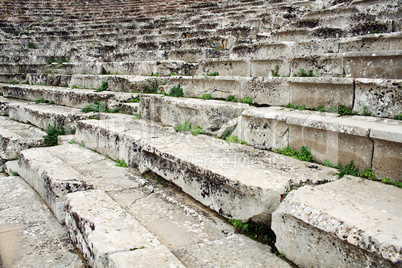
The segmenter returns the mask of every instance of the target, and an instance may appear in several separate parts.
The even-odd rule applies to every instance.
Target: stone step
[[[401,181],[402,171],[400,167],[402,163],[402,146],[402,123],[398,120],[384,119],[362,116],[344,116],[340,117],[336,114],[307,111],[292,110],[277,107],[275,108],[264,108],[252,109],[244,111],[233,134],[257,148],[266,149],[284,148],[288,147],[299,151],[303,145],[310,147],[313,160],[323,164],[327,159],[336,165],[340,164],[344,166],[352,160],[361,171],[368,167],[372,168],[373,172],[380,178],[386,177]]]
[[[185,267],[176,257],[133,217],[119,206],[103,191],[89,191],[87,192],[79,192],[68,194],[66,202],[66,226],[74,243],[83,253],[89,264],[93,267],[131,267],[135,266],[154,267]]]
[[[59,223],[45,203],[33,189],[18,176],[7,176],[4,174],[0,174],[0,215],[1,219],[0,226],[0,239],[1,265],[4,267],[25,267],[29,265],[33,267],[85,267],[81,257],[74,253],[74,248],[69,239],[68,234],[64,227]]]
[[[301,267],[400,267],[402,260],[400,253],[402,249],[402,234],[399,227],[402,223],[402,190],[394,186],[348,176],[338,181],[318,186],[307,186],[290,193],[273,214],[272,228],[277,236],[276,246],[281,253]]]
[[[69,144],[59,146],[26,150],[21,153],[19,163],[19,171],[26,180],[37,187],[38,191],[51,207],[60,220],[65,219],[66,226],[75,245],[80,249],[90,265],[97,267],[102,264],[112,267],[132,267],[138,265],[139,257],[145,266],[165,266],[170,264],[179,266],[206,265],[210,267],[222,266],[229,263],[235,266],[245,266],[258,264],[262,266],[289,267],[286,263],[273,255],[268,246],[260,244],[233,232],[227,222],[185,195],[171,188],[167,188],[156,181],[136,175],[134,170],[115,166],[115,162],[83,147]],[[168,264],[161,262],[166,260]],[[154,214],[155,209],[159,212]]]
[[[155,122],[160,122],[168,126],[175,127],[188,121],[193,126],[199,126],[209,133],[215,132],[220,129],[223,125],[240,116],[242,112],[252,108],[247,104],[213,100],[207,100],[184,98],[177,98],[158,95],[142,95],[139,110],[142,117]]]
[[[127,75],[81,75],[77,74],[71,76],[70,85],[75,85],[80,88],[88,87],[87,88],[97,89],[101,86],[103,82],[108,82],[108,89],[112,91],[131,92],[133,93],[138,92],[143,92],[148,93],[157,89],[159,85],[164,85],[168,79],[163,77],[149,76]]]
[[[62,87],[40,86],[28,85],[14,85],[0,84],[0,90],[2,90],[4,97],[11,98],[29,100],[33,101],[43,99],[47,101],[53,101],[54,104],[59,105],[78,108],[82,108],[95,102],[104,102],[110,110],[118,109],[122,102],[126,102],[139,96],[138,94],[107,91],[97,92],[93,90],[85,89],[75,89],[71,88],[67,89]]]
[[[336,78],[318,77],[276,77],[266,78],[260,77],[256,78],[248,77],[196,77],[172,76],[169,80],[164,89],[167,94],[171,88],[180,84],[185,96],[192,96],[201,97],[205,94],[209,94],[214,98],[226,98],[231,95],[239,99],[250,97],[255,104],[261,105],[284,106],[289,103],[310,108],[322,106],[326,108],[336,107],[343,105],[358,112],[360,114],[364,114],[364,111],[371,112],[373,116],[392,118],[400,114],[402,109],[399,98],[402,80],[366,79]]]
[[[92,112],[88,113],[84,113],[79,109],[61,106],[46,104],[34,104],[33,102],[9,99],[0,96],[0,114],[9,116],[10,119],[35,126],[42,129],[46,129],[49,125],[68,126],[75,128],[77,121],[83,119],[109,117],[113,115],[97,114]]]
[[[45,132],[31,125],[21,123],[11,120],[7,117],[3,116],[0,116],[0,146],[1,148],[0,153],[0,157],[1,165],[3,165],[5,161],[12,160],[17,158],[19,152],[25,149],[36,147],[44,146],[43,138],[46,134]]]
[[[67,63],[62,64],[60,70],[58,65],[52,66],[53,71],[66,75],[83,74],[99,74],[106,73],[123,75],[150,76],[157,73],[160,76],[168,76],[173,73],[184,75],[194,75],[198,66],[197,64],[187,63],[183,61],[174,61],[165,60],[161,61],[142,61],[120,62],[107,62],[85,63]]]
[[[282,194],[286,194],[292,186],[296,186],[308,181],[314,183],[329,181],[334,179],[333,169],[309,163],[304,163],[294,159],[266,151],[256,150],[247,146],[233,144],[214,138],[203,135],[194,136],[174,133],[171,128],[162,128],[141,120],[134,120],[129,116],[122,116],[115,120],[87,120],[78,122],[76,135],[78,140],[83,141],[87,147],[114,159],[125,159],[128,165],[134,167],[139,167],[142,172],[150,170],[179,186],[185,192],[200,202],[218,212],[225,217],[238,219],[243,221],[252,220],[269,225],[270,214],[276,209]]]
[[[401,32],[392,33],[373,34],[347,38],[330,38],[314,40],[306,40],[302,41],[298,40],[294,41],[283,41],[281,42],[265,41],[258,42],[254,44],[243,44],[235,45],[231,50],[231,57],[236,58],[252,57],[255,58],[264,58],[279,54],[286,57],[291,58],[295,55],[311,54],[315,55],[317,54],[334,53],[357,52],[385,51],[389,50],[393,51],[397,50],[401,50]]]

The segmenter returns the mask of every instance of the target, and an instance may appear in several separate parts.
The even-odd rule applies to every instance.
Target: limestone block
[[[127,101],[133,97],[133,95],[123,93],[106,91],[100,92],[94,92],[93,90],[83,89],[66,89],[58,87],[39,86],[23,85],[2,85],[4,97],[6,97],[29,100],[36,100],[43,99],[54,102],[56,104],[71,107],[82,108],[87,105],[92,104],[97,101],[105,103],[110,110],[120,106],[120,102]]]
[[[136,266],[151,264],[165,264],[163,268],[170,264],[176,265],[176,267],[182,267],[181,264],[174,255],[170,253],[168,249],[160,244],[160,242],[133,217],[123,209],[106,194],[102,191],[90,191],[88,192],[80,192],[68,194],[66,204],[66,227],[74,244],[79,248],[88,262],[93,267],[107,267],[109,263],[113,267],[133,267],[128,265],[136,263]],[[163,259],[156,258],[156,254],[160,254]],[[129,258],[123,259],[120,253]]]
[[[291,66],[291,76],[295,76],[302,68],[307,74],[308,70],[313,70],[313,74],[317,76],[332,77],[341,77],[343,73],[342,64],[342,58],[336,54],[328,53],[330,54],[312,55],[299,55],[294,57],[290,64]]]
[[[292,57],[292,46],[295,44],[292,42],[261,42],[253,45],[247,44],[241,44],[234,46],[231,52],[231,57],[243,59],[241,58],[247,58],[251,57],[258,58],[265,58],[274,56],[278,57],[279,56]]]
[[[291,192],[273,214],[272,228],[276,235],[276,246],[281,253],[301,267],[366,267],[370,266],[385,267],[399,267],[402,260],[400,253],[402,249],[402,234],[399,227],[402,223],[402,190],[397,187],[354,177],[347,176],[340,180],[323,185],[311,187],[307,186]]]
[[[140,104],[138,103],[122,103],[121,105],[121,109],[123,112],[124,113],[134,115],[134,114],[138,114],[140,110]]]
[[[353,107],[353,100],[354,92],[352,79],[328,78],[322,78],[313,77],[311,78],[289,78],[289,88],[290,102],[291,104],[300,106],[305,105],[310,108],[324,106],[325,108],[336,107],[343,105],[347,107]]]
[[[92,189],[97,189],[107,191],[123,189],[127,187],[137,187],[137,183],[131,179],[127,169],[115,166],[115,162],[90,150],[82,148],[77,145],[67,144],[61,146],[31,149],[20,152],[19,165],[19,173],[42,197],[48,204],[58,219],[62,222],[65,216],[64,211],[64,204],[66,194],[79,191],[84,191]]]
[[[43,137],[47,134],[39,129],[32,126],[16,122],[11,120],[6,117],[0,117],[0,158],[4,160],[12,160],[17,157],[19,152],[25,149],[36,147],[44,146]]]
[[[338,39],[334,38],[326,38],[324,39],[320,39],[304,40],[297,42],[294,53],[297,55],[323,54],[330,53],[337,53],[339,49],[339,43]]]
[[[239,137],[240,139],[257,148],[274,150],[275,148],[283,149],[287,147],[289,143],[289,127],[286,123],[286,118],[285,114],[279,111],[275,111],[272,109],[263,109],[244,111],[233,134]]]
[[[402,79],[401,72],[402,74],[402,66],[401,62],[402,58],[402,55],[400,51],[383,51],[379,52],[370,52],[342,53],[344,60],[343,65],[347,76],[350,76],[354,78],[373,78],[396,79]]]
[[[54,124],[61,126],[68,126],[75,127],[77,121],[80,120],[87,119],[91,117],[96,117],[100,118],[99,114],[94,115],[94,113],[82,113],[79,109],[60,106],[56,106],[47,104],[33,104],[28,102],[20,101],[14,101],[12,102],[3,102],[7,108],[9,117],[12,119],[25,123],[28,123],[42,129],[46,129],[50,125]]]
[[[26,183],[20,177],[1,174],[0,177],[0,233],[1,265],[4,267],[26,267],[27,265],[33,267],[63,267],[80,268],[85,267],[79,255],[75,253],[74,247],[71,243],[66,230],[57,220],[38,194]]]
[[[200,97],[206,94],[210,94],[214,98],[226,98],[231,95],[238,97],[243,94],[240,81],[231,77],[171,77],[167,85],[168,91],[169,91],[171,87],[176,86],[180,84],[185,96],[196,96]]]
[[[276,58],[266,59],[260,59],[250,60],[251,70],[251,76],[254,77],[273,77],[272,71],[276,72],[278,65],[278,71],[277,71],[279,76],[289,76],[290,71],[290,67],[289,62],[287,59],[280,57],[274,57]]]
[[[75,191],[81,191],[94,188],[86,183],[85,184],[84,176],[69,166],[65,165],[61,160],[48,155],[45,151],[38,149],[31,149],[20,152],[19,163],[19,173],[30,186],[37,191],[44,200],[49,206],[58,220],[63,223],[64,219],[64,199],[66,194]],[[52,163],[50,167],[43,167],[43,161],[45,159]]]
[[[373,35],[361,37],[346,38],[339,43],[339,52],[343,53],[346,52],[360,52],[381,51],[388,50],[389,46],[389,38],[383,38],[386,36],[383,34],[373,34]]]
[[[394,180],[398,181],[402,181],[402,144],[383,140],[374,139],[374,148],[372,168],[376,175],[381,179],[385,177]]]
[[[204,130],[211,131],[215,131],[221,128],[223,124],[239,116],[244,110],[253,108],[247,104],[226,102],[222,101],[181,98],[163,97],[152,95],[148,95],[141,98],[141,106],[142,110],[141,114],[145,118],[150,119],[153,117],[148,117],[152,109],[159,111],[160,123],[174,127],[185,122],[189,122],[191,126],[201,126]],[[152,107],[146,107],[146,105],[157,105],[158,101],[161,106],[160,108]],[[149,100],[153,98],[154,100]]]
[[[198,75],[205,75],[211,73],[218,72],[220,76],[239,76],[246,77],[250,76],[250,67],[248,62],[241,60],[209,60],[201,63],[199,68]]]
[[[354,160],[354,164],[361,170],[371,166],[373,147],[373,141],[367,137],[351,135],[332,131],[293,125],[289,125],[289,147],[295,150],[300,150],[302,146],[307,146],[311,148],[311,152],[314,161],[322,163],[327,159],[331,161],[335,165],[339,164],[344,165],[349,164],[351,160]]]
[[[361,78],[355,80],[355,92],[354,109],[362,115],[364,110],[371,113],[374,116],[392,118],[402,113],[402,80],[394,80],[372,79]]]
[[[110,254],[109,257],[108,267],[113,268],[120,268],[143,267],[160,267],[179,268],[183,268],[185,267],[165,246],[161,245],[154,248],[147,248],[130,251],[121,252]]]
[[[140,105],[139,109],[142,117],[152,121],[159,122],[161,122],[161,113],[163,101],[163,96],[159,95],[142,95],[140,99]]]
[[[289,90],[285,78],[274,77],[268,78],[256,77],[251,78],[247,78],[242,81],[242,88],[240,93],[243,98],[247,96],[251,98],[254,103],[262,105],[279,106],[283,106],[289,103]]]

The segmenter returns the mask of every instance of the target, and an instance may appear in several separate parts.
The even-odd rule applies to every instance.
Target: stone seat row
[[[324,108],[329,109],[341,106],[356,111],[360,114],[366,113],[375,116],[393,118],[401,113],[401,107],[399,98],[401,80],[335,78],[313,77],[273,77],[269,78],[220,76],[216,77],[200,76],[173,76],[169,77],[118,75],[68,75],[26,74],[10,75],[5,74],[0,76],[1,81],[9,83],[17,78],[23,79],[29,83],[51,85],[60,87],[68,85],[80,88],[97,89],[101,87],[103,83],[108,83],[108,90],[127,92],[159,92],[164,91],[168,93],[170,89],[179,85],[183,90],[184,96],[200,98],[207,94],[216,99],[224,99],[232,96],[240,100],[247,97],[251,98],[252,102],[257,105],[270,106],[284,106],[290,104],[311,109],[315,108],[319,109]],[[12,89],[24,88],[29,91],[30,85],[6,85],[1,86]],[[165,71],[175,71],[169,62],[164,64]],[[119,70],[123,68],[134,68],[130,65],[126,66],[122,65]],[[91,71],[99,70],[99,66]]]
[[[198,125],[210,132],[215,133],[222,128],[230,129],[232,126],[234,134],[254,147],[264,149],[284,149],[288,147],[298,150],[303,146],[309,146],[312,150],[313,159],[318,162],[329,161],[335,165],[339,164],[347,165],[352,159],[360,170],[370,167],[380,177],[400,178],[402,171],[391,167],[398,166],[402,160],[398,153],[401,149],[402,124],[396,120],[383,119],[357,116],[349,117],[340,117],[336,114],[330,114],[318,112],[292,110],[281,108],[255,108],[244,105],[218,101],[206,101],[194,99],[180,99],[164,97],[160,95],[141,97],[140,108],[127,106],[123,110],[133,113],[139,112],[147,119],[174,127],[187,121],[194,125]],[[50,101],[58,105],[81,108],[97,101],[101,101],[107,104],[107,108],[112,109],[121,108],[123,103],[140,96],[136,94],[128,93],[102,92],[98,93],[90,90],[57,88],[25,85],[2,85],[3,96],[18,99],[34,100],[43,99]],[[238,120],[228,127],[223,126],[233,120]],[[41,126],[49,124],[49,120],[44,120]],[[359,144],[359,146],[351,146],[351,144]]]
[[[304,187],[285,198],[285,202],[275,211],[281,199],[290,189],[306,180],[313,184],[333,180],[334,170],[323,166],[307,164],[294,159],[240,145],[231,145],[214,138],[176,134],[168,129],[123,115],[100,120],[76,121],[90,117],[80,116],[74,108],[62,107],[2,99],[1,103],[2,111],[13,119],[25,121],[44,128],[53,121],[61,125],[72,125],[77,127],[76,140],[86,146],[114,159],[125,159],[129,165],[139,167],[144,173],[148,168],[178,185],[193,197],[227,217],[245,220],[250,217],[264,224],[270,224],[271,213],[274,212],[273,228],[277,234],[278,244],[285,254],[298,263],[319,263],[323,253],[319,248],[315,248],[308,261],[293,252],[292,247],[286,247],[290,240],[283,228],[290,225],[298,234],[297,223],[303,224],[309,233],[318,227],[318,233],[325,234],[330,242],[338,248],[339,254],[332,256],[331,261],[345,265],[346,252],[348,248],[357,246],[359,262],[367,263],[367,257],[372,262],[387,266],[397,263],[399,259],[388,245],[396,246],[390,240],[378,239],[374,248],[387,248],[385,255],[368,246],[353,242],[348,236],[356,236],[354,229],[347,232],[341,237],[328,226],[305,219],[291,210],[292,204],[296,206],[298,198],[303,198],[314,190],[316,198],[327,198],[325,204],[338,208],[340,200],[327,194],[335,191],[342,197],[347,189],[364,186],[367,191],[372,191],[380,196],[397,204],[400,197],[400,190],[393,186],[379,185],[379,183],[346,178],[335,183],[328,183],[318,187]],[[111,200],[101,192],[88,192],[83,188],[77,188],[79,183],[100,190],[105,190],[119,201],[118,189],[131,186],[132,181],[120,180],[107,185],[108,190],[94,180],[89,181],[81,175],[85,166],[85,175],[90,165],[78,165],[70,159],[80,159],[89,164],[92,158],[101,159],[90,151],[69,145],[62,148],[36,149],[22,152],[17,170],[45,199],[59,219],[66,215],[66,225],[69,231],[75,230],[74,226],[98,216],[110,214],[112,210],[96,214],[77,204],[105,204],[101,207],[112,207],[114,212],[121,209],[105,200]],[[305,211],[314,209],[327,214],[334,226],[351,226],[369,233],[373,238],[386,233],[384,227],[376,220],[377,234],[370,233],[370,217],[362,223],[360,215],[368,215],[365,210],[342,206],[343,211],[359,216],[359,223],[349,218],[340,217],[328,207],[322,206],[318,208],[316,203],[310,202]],[[94,259],[86,250],[86,244],[72,233],[72,240],[83,252],[89,262],[104,262],[102,255],[105,251],[96,249],[98,245],[95,239],[90,237],[96,254]],[[399,236],[395,232],[398,228],[388,228],[397,224],[400,219],[397,209],[389,212],[392,217],[386,224],[391,236]],[[348,195],[349,200],[348,204],[367,204],[367,200],[354,195]],[[306,236],[294,238],[297,243],[305,243],[308,238],[310,245],[314,245],[314,232]],[[228,166],[224,165],[216,166],[205,159],[222,159],[231,158],[225,163],[238,164]],[[61,168],[70,175],[61,177],[52,171],[61,164],[66,166]],[[75,187],[67,187],[70,192],[79,191],[74,195],[64,196],[67,192],[59,190],[74,182]],[[205,173],[224,183],[218,185],[206,180]],[[185,156],[177,152],[175,148],[182,148],[187,147]],[[103,229],[101,222],[92,222],[96,230]],[[258,174],[252,178],[263,178],[263,180],[246,180],[251,174]],[[223,193],[230,194],[232,202],[226,202]],[[60,192],[57,196],[46,194],[50,190]],[[78,179],[72,182],[61,179],[66,177]],[[177,99],[164,97],[165,101],[181,101]],[[105,261],[113,261],[116,256],[110,255]],[[247,159],[245,163],[236,163],[236,159]],[[208,192],[205,192],[205,185],[210,185]],[[174,167],[172,163],[179,163],[179,167]],[[169,104],[170,108],[181,106]],[[333,246],[327,245],[332,253]],[[149,251],[152,246],[145,244]],[[277,109],[277,113],[287,113]],[[130,146],[135,146],[138,150],[133,150]],[[190,181],[195,176],[200,179]],[[181,170],[180,174],[176,173],[177,168]],[[108,229],[113,233],[111,224]],[[371,213],[375,207],[370,206]],[[284,217],[289,219],[282,223]],[[146,101],[140,105],[148,105]],[[206,154],[205,146],[209,146]],[[375,200],[371,204],[379,204]],[[71,154],[77,156],[68,158]],[[49,161],[44,167],[44,161]],[[42,183],[48,181],[48,186]],[[148,106],[153,109],[157,106]],[[40,166],[42,171],[36,169]]]

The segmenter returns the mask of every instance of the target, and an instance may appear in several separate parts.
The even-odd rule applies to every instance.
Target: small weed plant
[[[370,111],[369,112],[367,106],[364,106],[363,109],[363,116],[371,116],[372,114]]]
[[[15,171],[13,173],[12,171],[12,176],[19,176],[19,173]]]
[[[208,73],[204,76],[219,76],[219,72],[213,72],[212,73]]]
[[[32,43],[28,43],[28,48],[31,49],[37,49],[36,45]]]
[[[211,95],[209,94],[204,94],[201,98],[201,99],[208,100],[213,99]]]
[[[269,229],[251,222],[244,223],[238,220],[232,219],[228,220],[233,226],[235,230],[236,233],[244,234],[254,240],[265,243],[270,243],[274,241],[273,234],[272,230]]]
[[[290,103],[286,104],[288,105],[285,105],[286,108],[295,109],[301,110],[305,110],[306,108],[304,103],[302,106],[296,105],[294,105]]]
[[[200,134],[205,134],[206,132],[207,131],[203,130],[203,128],[199,126],[196,126],[192,128],[191,129],[190,131],[192,135],[196,136]]]
[[[275,152],[278,153],[298,159],[302,161],[310,162],[312,159],[311,151],[310,147],[306,146],[303,146],[300,151],[300,152],[296,150],[292,150],[290,147],[286,147],[286,148],[281,150],[279,149],[275,149]]]
[[[136,119],[140,119],[141,117],[141,113],[137,113],[139,114],[133,114],[135,120]]]
[[[44,140],[44,144],[47,146],[53,146],[57,145],[57,137],[60,135],[73,134],[75,131],[76,130],[70,127],[64,127],[56,125],[56,123],[55,122],[53,126],[49,124],[46,130],[46,136],[43,136]]]
[[[252,105],[252,99],[249,97],[247,96],[239,101],[243,102],[241,103],[245,103],[251,105]]]
[[[94,92],[99,92],[106,91],[108,88],[108,82],[102,81],[102,85]]]
[[[121,160],[117,159],[116,162],[116,166],[120,167],[124,167],[127,168],[127,164],[124,159]]]
[[[332,163],[329,159],[325,159],[323,163],[323,165],[329,167],[336,168],[336,165]]]
[[[229,96],[224,100],[231,102],[238,102],[238,100],[235,96],[231,95]]]
[[[35,104],[44,103],[46,103],[46,100],[44,98],[40,98],[42,99],[35,100]]]
[[[75,138],[74,138],[70,140],[69,143],[70,144],[76,144],[77,142]]]
[[[19,82],[14,80],[11,82],[9,83],[13,85],[19,84]]]
[[[402,188],[402,182],[397,181],[393,182],[392,182],[390,178],[383,178],[382,181],[382,183],[394,185],[400,188]]]
[[[109,110],[107,108],[106,104],[102,103],[104,102],[96,101],[95,103],[88,105],[85,106],[82,110],[82,112],[86,113],[91,112],[108,112]]]
[[[402,120],[402,113],[398,114],[400,115],[393,116],[395,117],[392,119],[398,120]]]
[[[75,85],[71,85],[73,86],[70,88],[74,89],[78,89],[79,88]]]
[[[190,131],[191,134],[195,136],[199,135],[200,134],[205,134],[206,132],[202,127],[198,126],[191,127],[191,125],[187,121],[182,124],[180,124],[174,128],[176,132],[181,132],[179,133]]]
[[[140,97],[135,97],[137,98],[133,98],[128,101],[130,103],[139,103],[140,101]]]
[[[354,161],[352,159],[350,163],[345,165],[344,167],[340,164],[339,163],[337,167],[339,170],[339,172],[333,174],[339,176],[339,179],[343,178],[346,175],[358,176],[359,172],[359,169],[354,165]]]
[[[183,97],[184,95],[183,90],[180,85],[179,83],[177,86],[171,88],[168,94],[167,94],[168,96],[177,97]]]
[[[153,74],[152,75],[152,76],[157,77],[161,76],[158,74],[160,73],[155,73]]]
[[[151,94],[156,94],[158,92],[159,84],[157,83],[153,83],[150,87],[148,86],[145,87],[142,92],[144,93]]]
[[[279,65],[276,65],[275,68],[275,70],[272,70],[271,68],[271,73],[273,77],[279,77],[280,76],[278,72],[279,72]]]
[[[301,68],[299,72],[293,76],[300,77],[315,77],[314,73],[313,75],[313,70],[308,70],[307,74],[303,68]]]
[[[79,147],[85,147],[85,144],[82,140],[81,143],[80,142]]]
[[[246,145],[248,145],[248,143],[238,138],[238,137],[234,135],[230,135],[224,139],[227,141],[225,142],[234,143]]]
[[[177,132],[181,132],[190,131],[191,129],[191,127],[189,123],[187,122],[186,122],[182,124],[177,125],[179,126],[174,127],[175,131]]]

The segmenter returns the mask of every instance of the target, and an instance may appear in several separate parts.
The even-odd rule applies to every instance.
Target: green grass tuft
[[[116,159],[116,165],[114,166],[123,167],[127,168],[127,164],[123,158],[122,160]]]

